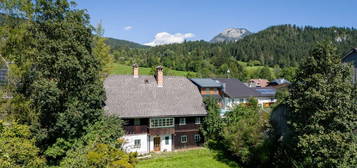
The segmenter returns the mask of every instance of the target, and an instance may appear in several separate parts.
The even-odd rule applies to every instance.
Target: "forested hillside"
[[[235,43],[226,44],[230,54],[239,60],[247,61],[252,60],[258,60],[264,64],[271,66],[277,64],[281,66],[287,66],[296,65],[303,60],[301,59],[308,55],[309,51],[313,48],[317,41],[325,41],[325,40],[333,42],[337,46],[338,52],[342,57],[345,52],[353,47],[357,46],[357,30],[350,28],[339,28],[335,27],[325,28],[317,28],[308,26],[306,27],[298,27],[294,25],[282,25],[280,26],[274,26],[255,34],[250,35]]]
[[[308,55],[310,51],[318,41],[331,41],[337,46],[338,52],[341,56],[351,48],[357,46],[357,30],[350,28],[340,28],[334,27],[328,28],[298,27],[294,25],[282,25],[270,27],[257,33],[248,36],[236,42],[228,43],[216,43],[214,44],[203,41],[186,42],[181,44],[172,44],[143,49],[125,49],[115,50],[113,54],[116,60],[120,63],[129,65],[133,63],[137,63],[141,66],[150,67],[161,64],[175,70],[198,72],[198,76],[202,77],[213,76],[225,76],[229,75],[243,80],[249,78],[259,77],[270,78],[269,76],[262,76],[259,71],[249,75],[246,71],[247,66],[239,63],[240,60],[248,63],[247,65],[262,65],[271,67],[275,67],[275,77],[285,77],[280,72],[280,68],[296,66]],[[290,69],[285,69],[286,73]],[[226,73],[229,69],[230,74]]]
[[[143,45],[129,41],[116,39],[114,38],[107,38],[105,42],[106,42],[107,45],[111,46],[112,50],[120,49],[121,48],[148,48],[148,46]]]

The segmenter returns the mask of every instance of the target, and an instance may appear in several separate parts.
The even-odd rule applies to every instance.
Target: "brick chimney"
[[[133,64],[132,66],[133,76],[134,78],[138,78],[139,76],[139,69],[138,64]]]
[[[156,74],[155,75],[157,82],[158,87],[163,87],[163,81],[164,83],[163,78],[163,67],[162,66],[158,66],[157,68],[156,66]]]

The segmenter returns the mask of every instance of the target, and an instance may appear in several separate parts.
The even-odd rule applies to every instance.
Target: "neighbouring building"
[[[249,98],[255,97],[258,101],[258,104],[262,107],[269,107],[276,102],[275,96],[276,92],[276,88],[266,87],[262,87],[252,88],[247,86],[238,79],[230,78],[194,78],[190,80],[197,86],[197,87],[203,97],[212,96],[218,98],[218,101],[221,108],[221,115],[224,115],[228,111],[232,110],[236,105],[249,103]]]
[[[220,98],[221,92],[223,86],[222,85],[219,81],[211,79],[212,78],[192,78],[191,80],[198,88],[202,96],[211,96],[215,97]]]
[[[354,48],[352,49],[343,57],[342,62],[346,63],[350,63],[354,66],[353,70],[353,74],[352,79],[354,83],[356,82],[357,78],[357,48]]]
[[[251,87],[267,87],[269,83],[269,81],[265,79],[251,79],[250,81],[249,79],[248,86]]]
[[[106,90],[107,98],[105,110],[107,115],[116,115],[123,119],[125,134],[123,138],[127,141],[123,146],[126,151],[135,152],[142,154],[154,151],[160,152],[171,151],[178,149],[200,146],[203,142],[203,138],[199,132],[200,125],[203,119],[207,114],[199,91],[195,85],[188,79],[184,77],[180,77],[164,76],[163,68],[159,66],[154,76],[143,76],[139,74],[139,66],[133,65],[133,75],[111,75],[105,80],[104,85]]]
[[[262,106],[263,107],[268,107],[275,102],[276,102],[275,95],[276,91],[272,88],[259,88],[262,90],[256,90],[256,88],[252,88],[247,86],[239,80],[238,79],[228,78],[217,78],[213,80],[215,80],[219,81],[224,86],[222,90],[223,111],[228,111],[232,109],[235,105],[238,105],[242,103],[249,103],[249,98],[255,97],[258,101],[258,105]]]
[[[278,88],[282,88],[287,87],[292,83],[287,80],[282,78],[278,78],[280,79],[271,80],[273,81],[269,82],[268,87]]]
[[[276,88],[270,87],[266,87],[262,88],[258,87],[257,88],[253,88],[260,94],[258,97],[258,103],[262,106],[266,108],[270,107],[273,104],[277,101],[275,97],[277,91]]]

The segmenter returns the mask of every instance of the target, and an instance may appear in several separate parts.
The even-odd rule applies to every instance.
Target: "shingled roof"
[[[213,80],[217,80],[220,82],[225,85],[224,92],[226,95],[232,98],[243,98],[254,97],[258,97],[262,95],[258,92],[242,83],[241,81],[237,79],[217,78]]]
[[[207,114],[204,108],[201,96],[196,86],[191,81],[184,77],[180,77],[164,76],[164,82],[163,87],[157,87],[157,82],[153,76],[139,76],[139,78],[134,78],[130,75],[111,75],[105,80],[104,85],[106,92],[107,100],[105,109],[107,114],[112,115],[116,115],[122,118],[134,118],[157,117],[190,116],[203,116]]]

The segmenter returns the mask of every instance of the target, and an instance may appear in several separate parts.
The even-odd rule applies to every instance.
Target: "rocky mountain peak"
[[[212,43],[218,42],[233,41],[237,41],[250,34],[253,34],[250,31],[244,28],[228,28],[213,38],[210,42],[214,42]]]

